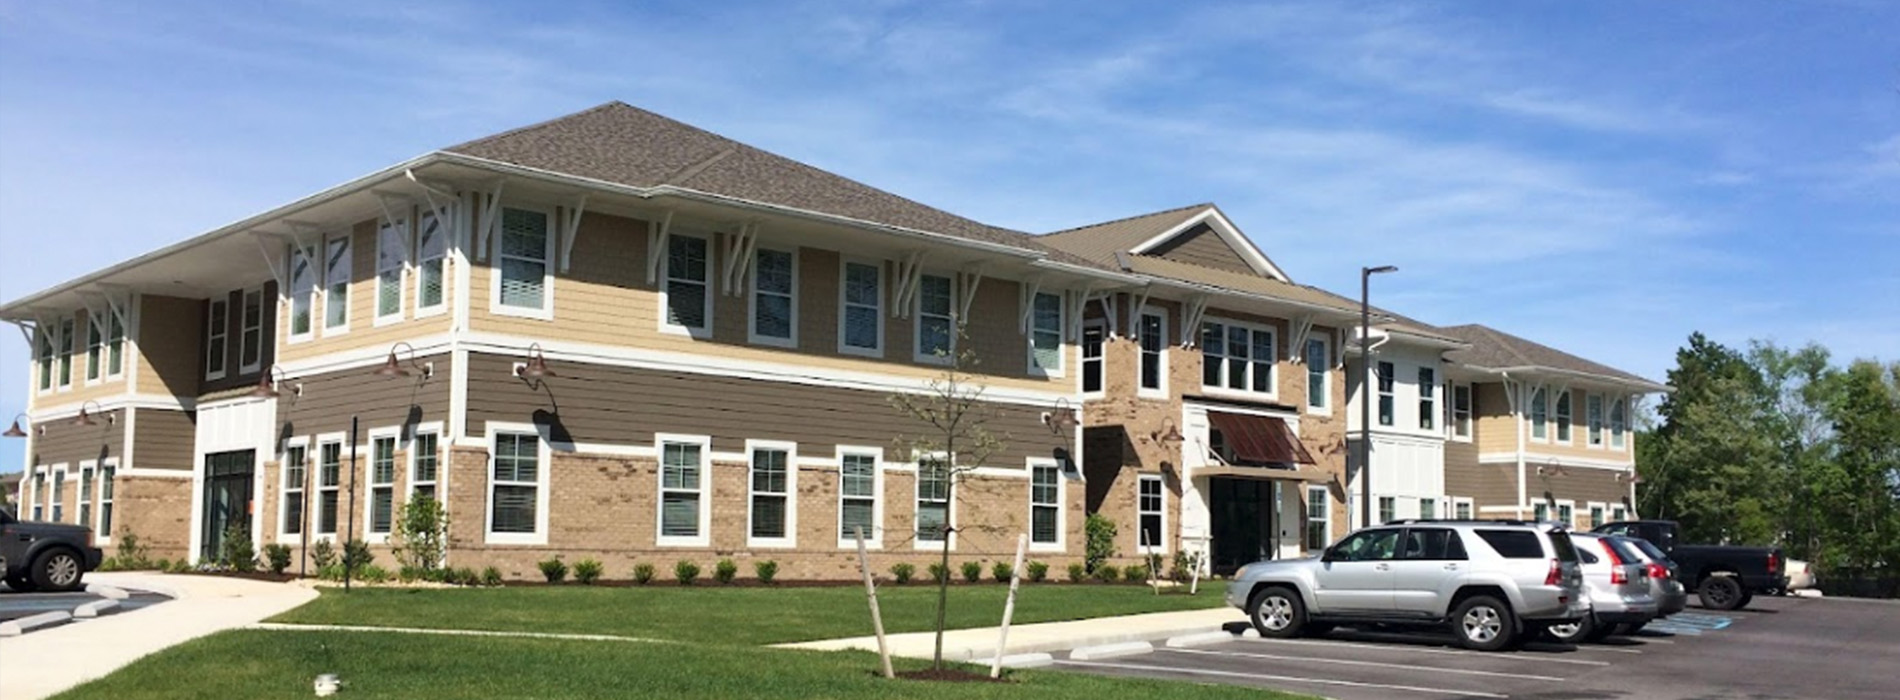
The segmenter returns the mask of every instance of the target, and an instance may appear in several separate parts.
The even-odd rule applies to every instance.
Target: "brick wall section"
[[[122,475],[115,476],[114,511],[114,547],[119,541],[118,536],[128,532],[137,536],[141,545],[148,549],[148,556],[155,560],[161,558],[176,559],[186,555],[189,542],[192,480],[176,478],[146,478]],[[116,549],[108,548],[107,555],[116,554]]]

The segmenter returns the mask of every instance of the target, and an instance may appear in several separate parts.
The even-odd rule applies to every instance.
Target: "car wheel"
[[[1743,592],[1740,584],[1735,577],[1727,575],[1713,575],[1706,578],[1698,588],[1698,597],[1702,607],[1718,610],[1734,610],[1743,603]]]
[[[1509,648],[1516,636],[1516,623],[1510,608],[1505,604],[1492,596],[1474,596],[1463,601],[1455,610],[1452,621],[1454,632],[1463,646],[1472,649],[1486,651],[1495,651]]]
[[[1735,607],[1738,610],[1747,608],[1751,604],[1754,597],[1754,593],[1744,593]]]
[[[1587,615],[1577,622],[1552,624],[1546,625],[1543,630],[1547,636],[1557,642],[1567,644],[1580,644],[1588,640],[1598,627],[1591,616]]]
[[[1304,627],[1306,615],[1303,604],[1298,594],[1288,588],[1275,586],[1264,590],[1255,596],[1249,607],[1250,618],[1254,627],[1263,637],[1280,638],[1291,638],[1299,635]]]
[[[37,588],[50,591],[72,591],[81,589],[81,579],[83,575],[83,565],[77,554],[69,549],[58,548],[46,551],[35,558],[31,571],[32,582]]]

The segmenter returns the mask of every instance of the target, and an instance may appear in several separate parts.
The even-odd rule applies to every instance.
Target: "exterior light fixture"
[[[538,342],[530,345],[528,349],[529,359],[522,365],[516,368],[515,375],[526,380],[536,381],[559,376],[548,368],[544,351]]]
[[[1180,432],[1171,417],[1164,419],[1165,430],[1159,430],[1150,434],[1150,440],[1166,445],[1177,445],[1184,442],[1185,438]]]
[[[273,365],[261,375],[257,384],[249,394],[250,397],[258,399],[272,399],[280,397],[282,393],[278,387],[281,383],[285,374],[280,365]],[[302,396],[302,384],[294,386],[293,395]]]
[[[374,371],[373,375],[386,378],[399,377],[405,377],[410,375],[410,369],[403,367],[397,356],[398,349],[406,348],[410,354],[409,363],[425,380],[433,375],[432,363],[422,363],[417,360],[415,348],[407,342],[399,341],[392,346],[383,365]]]
[[[98,408],[103,411],[103,407],[96,401],[88,400],[82,406],[77,418],[74,421],[76,425],[85,426],[95,426],[99,422],[93,418],[88,406]],[[107,424],[116,423],[116,416],[109,414],[106,417]]]
[[[1059,397],[1051,411],[1045,412],[1041,415],[1042,422],[1054,433],[1059,435],[1080,424],[1075,409],[1070,406],[1066,397]]]
[[[26,420],[31,426],[31,419],[24,412],[16,415],[9,429],[0,435],[9,438],[23,438],[28,436],[28,433],[21,428],[21,421]]]

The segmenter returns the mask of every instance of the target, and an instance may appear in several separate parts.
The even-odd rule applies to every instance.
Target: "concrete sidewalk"
[[[1214,609],[1143,614],[1062,622],[1016,625],[1011,626],[1006,655],[1067,650],[1077,647],[1136,641],[1146,641],[1187,634],[1220,630],[1225,623],[1246,621],[1245,613],[1231,608],[1222,607]],[[998,638],[997,627],[946,631],[944,637],[944,659],[956,661],[984,660],[995,656]],[[934,632],[888,634],[887,639],[892,655],[913,658],[933,658]],[[861,649],[876,652],[876,637],[851,638],[778,645],[784,648],[823,650]]]
[[[140,609],[0,640],[0,697],[9,700],[37,700],[105,675],[148,654],[214,632],[249,625],[314,599],[318,592],[307,586],[294,583],[275,583],[225,577],[117,572],[87,574],[86,582],[158,592],[176,599]]]

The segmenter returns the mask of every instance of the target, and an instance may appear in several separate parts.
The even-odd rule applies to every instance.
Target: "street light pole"
[[[1361,527],[1371,527],[1373,504],[1371,498],[1370,469],[1372,446],[1370,441],[1371,403],[1375,400],[1373,380],[1373,364],[1369,339],[1369,280],[1371,275],[1398,271],[1396,266],[1386,265],[1375,267],[1362,267],[1361,329],[1360,338],[1362,366],[1361,379],[1361,445],[1359,471],[1361,498]]]

